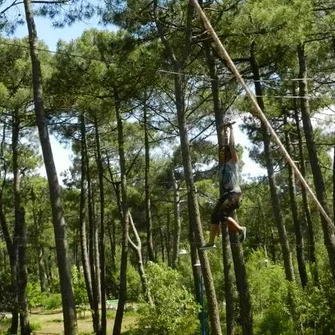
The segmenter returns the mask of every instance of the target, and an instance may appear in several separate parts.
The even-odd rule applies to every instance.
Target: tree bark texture
[[[97,238],[99,255],[99,267],[97,272],[100,273],[100,294],[101,316],[99,334],[102,335],[106,335],[107,322],[106,307],[106,277],[105,254],[105,217],[104,210],[105,206],[104,199],[104,173],[101,154],[100,143],[100,137],[98,129],[98,123],[95,117],[95,126],[96,152],[96,158],[98,170],[99,182],[100,210],[100,234]]]
[[[15,262],[16,264],[16,291],[18,308],[17,309],[20,315],[20,327],[22,335],[30,335],[29,312],[27,298],[27,275],[26,252],[26,228],[24,208],[21,205],[21,177],[18,164],[19,156],[19,139],[20,125],[19,114],[16,110],[13,115],[12,130],[12,150],[13,154],[12,158],[13,166],[13,177],[14,181],[13,185],[15,220],[15,233],[17,252],[16,250],[17,257]]]
[[[121,217],[122,239],[121,265],[120,274],[120,283],[119,300],[113,331],[113,335],[120,335],[124,311],[127,295],[127,274],[128,252],[129,219],[129,208],[127,192],[126,165],[125,154],[124,139],[123,122],[121,112],[121,108],[117,90],[115,89],[114,97],[115,99],[115,109],[117,122],[118,138],[119,160],[121,179]]]
[[[307,79],[307,66],[304,45],[301,44],[297,46],[297,53],[299,64],[299,72],[298,76],[299,80],[299,86],[300,106],[302,115],[303,127],[313,176],[315,189],[317,198],[327,214],[330,215],[330,211],[328,205],[326,195],[326,190],[324,181],[319,162],[313,134],[313,128],[310,116],[310,111],[308,95]],[[321,220],[324,237],[324,243],[328,253],[328,256],[332,273],[333,279],[335,282],[335,229],[334,224],[330,224],[321,214]]]
[[[100,282],[98,273],[99,265],[97,262],[97,247],[96,243],[97,235],[97,226],[95,214],[95,198],[94,193],[95,191],[91,177],[91,172],[89,163],[88,152],[86,152],[87,156],[86,161],[87,168],[86,169],[87,174],[88,196],[88,220],[89,224],[88,245],[88,252],[90,269],[92,285],[92,290],[93,306],[92,310],[93,328],[96,334],[98,334],[100,330],[100,321],[99,298],[99,282]]]
[[[93,299],[93,293],[91,272],[88,251],[87,235],[86,224],[86,203],[88,196],[87,168],[87,155],[86,132],[84,112],[83,114],[82,112],[79,119],[81,131],[81,179],[80,186],[81,184],[80,203],[79,221],[80,231],[80,237],[81,259],[83,268],[85,283],[88,299],[90,305],[90,309],[93,310],[94,306]]]
[[[144,110],[144,133],[145,155],[145,205],[146,217],[147,243],[148,257],[150,261],[155,261],[153,243],[153,226],[151,208],[151,202],[150,177],[149,172],[150,174],[150,146],[149,142],[148,115],[148,109],[145,105]]]
[[[174,219],[173,224],[174,222],[173,233],[173,241],[172,262],[172,268],[176,269],[178,264],[179,250],[180,237],[181,231],[180,207],[180,198],[178,182],[175,176],[175,172],[173,167],[171,173],[171,178],[173,186],[173,195],[174,215]]]
[[[305,261],[304,250],[304,241],[303,237],[301,224],[298,215],[298,208],[296,196],[296,189],[295,184],[296,184],[294,172],[291,166],[288,164],[288,182],[289,188],[290,204],[295,232],[296,242],[296,252],[298,267],[299,274],[302,286],[304,288],[306,287],[308,280]],[[292,151],[291,140],[290,135],[288,130],[285,130],[285,135],[286,149],[289,155],[292,157]],[[284,116],[284,125],[288,126],[287,125],[287,118],[288,117]]]
[[[289,281],[294,281],[295,279],[291,253],[289,244],[287,236],[286,228],[283,221],[282,214],[280,208],[280,203],[277,191],[273,163],[271,155],[270,142],[269,133],[268,135],[267,129],[263,122],[261,124],[261,129],[263,137],[265,160],[266,158],[266,165],[270,190],[272,206],[275,220],[278,231],[283,257],[286,279]],[[264,102],[262,97],[263,95],[260,79],[259,67],[254,53],[254,43],[251,46],[251,55],[250,60],[253,74],[253,78],[255,82],[255,90],[257,98],[258,103],[263,112],[265,111]]]
[[[311,273],[314,281],[317,285],[319,282],[319,278],[317,266],[317,262],[315,246],[315,237],[313,223],[312,221],[310,208],[308,200],[307,193],[306,189],[305,189],[302,184],[300,188],[301,190],[303,206],[303,218],[307,227],[308,253]],[[303,146],[303,141],[300,124],[299,113],[295,98],[294,98],[294,116],[297,136],[298,144],[298,150],[300,165],[300,169],[301,173],[304,178],[306,177],[306,167]],[[293,83],[293,93],[294,97],[297,93],[296,92],[295,83]]]
[[[25,13],[29,35],[30,54],[32,65],[33,85],[34,101],[36,118],[42,150],[49,186],[56,246],[60,283],[63,308],[64,328],[65,335],[75,335],[77,332],[77,322],[70,266],[68,255],[68,250],[66,238],[65,221],[63,213],[63,209],[61,203],[61,193],[56,170],[54,162],[44,109],[41,67],[38,54],[38,39],[31,4],[31,0],[24,0]]]

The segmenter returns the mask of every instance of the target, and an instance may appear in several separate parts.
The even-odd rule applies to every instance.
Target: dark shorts
[[[241,193],[231,192],[233,193],[228,193],[222,196],[218,201],[212,213],[211,218],[211,222],[212,224],[216,224],[223,223],[232,213],[232,212],[240,207],[242,202],[242,198]]]

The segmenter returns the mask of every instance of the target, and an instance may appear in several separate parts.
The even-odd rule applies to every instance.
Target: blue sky
[[[77,22],[73,25],[69,27],[59,28],[54,28],[51,23],[51,20],[39,17],[35,17],[36,22],[37,32],[40,40],[43,40],[51,51],[56,51],[57,41],[62,40],[68,42],[78,37],[86,30],[93,28],[109,29],[98,24],[98,19],[96,18],[86,22]],[[235,127],[236,143],[238,143],[244,147],[244,154],[242,158],[243,162],[244,162],[243,175],[248,175],[252,177],[265,174],[265,170],[263,169],[249,158],[247,148],[251,146],[246,135],[240,131],[238,127]],[[57,171],[59,176],[64,171],[68,169],[71,164],[71,150],[65,147],[61,144],[53,137],[51,137],[52,141],[52,147]],[[26,24],[18,28],[14,36],[20,38],[27,36],[27,29]],[[45,176],[45,170],[43,166],[40,171],[41,174]]]
[[[76,23],[69,27],[59,28],[55,28],[53,27],[50,19],[40,17],[36,17],[35,19],[37,31],[39,39],[44,41],[48,45],[50,50],[55,51],[58,40],[70,41],[78,37],[86,30],[99,27],[103,30],[103,27],[98,25],[98,19],[94,18],[85,22],[81,21]],[[27,29],[26,25],[17,27],[19,28],[16,31],[14,36],[20,38],[27,36]]]
[[[68,42],[78,37],[86,30],[93,28],[99,27],[97,18],[90,21],[84,22],[76,22],[72,27],[58,28],[54,28],[51,23],[51,20],[39,17],[35,17],[37,32],[40,40],[43,40],[51,51],[55,51],[59,40],[67,41]],[[61,144],[51,135],[51,141],[57,172],[61,182],[60,174],[68,169],[71,165],[71,155],[72,153],[70,149]],[[22,38],[28,35],[26,24],[18,28],[14,36],[18,38]],[[46,176],[44,165],[40,170],[40,175]]]

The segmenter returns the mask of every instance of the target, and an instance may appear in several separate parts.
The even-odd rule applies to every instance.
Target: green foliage
[[[14,298],[12,292],[10,273],[2,271],[1,273],[0,271],[0,311],[9,311],[12,307],[14,303]]]
[[[86,286],[83,274],[81,273],[80,272],[76,266],[72,266],[72,280],[73,288],[74,292],[75,302],[76,305],[87,304],[88,302],[88,297],[87,293]]]
[[[46,297],[43,302],[43,306],[48,310],[51,310],[59,308],[62,306],[62,302],[61,295],[60,293],[53,293],[55,294],[51,294]]]
[[[309,331],[325,331],[330,332],[335,321],[334,314],[335,305],[332,301],[335,291],[329,269],[324,269],[320,286],[316,286],[310,281],[307,287],[304,289],[296,282],[291,283],[285,280],[285,274],[281,264],[272,264],[265,256],[263,250],[258,250],[250,254],[247,264],[249,281],[252,298],[255,324],[255,334],[279,334],[293,334],[300,329],[305,329],[309,335]]]
[[[61,298],[61,294],[57,293],[55,293],[41,292],[40,288],[39,283],[34,283],[28,282],[27,285],[27,295],[29,307],[31,309],[39,307],[45,308],[47,310],[52,310],[61,307],[62,303]]]
[[[40,289],[40,285],[37,283],[28,282],[27,285],[27,296],[29,307],[29,309],[32,309],[41,306],[43,301],[45,298],[45,294],[42,293]]]
[[[293,334],[292,322],[287,301],[289,292],[283,268],[278,264],[272,264],[265,256],[263,250],[257,250],[250,255],[247,265],[250,288],[255,316],[255,334]]]
[[[141,315],[138,322],[138,330],[135,334],[141,334],[154,335],[158,334],[163,335],[181,335],[194,334],[195,330],[199,326],[197,318],[199,308],[194,300],[194,298],[181,284],[182,279],[180,274],[176,271],[169,268],[161,264],[149,263],[146,270],[148,281],[148,286],[154,305],[143,304],[140,310]]]
[[[42,327],[40,323],[38,322],[30,322],[30,330],[33,331],[37,331],[42,329]]]
[[[289,311],[283,312],[283,308],[282,304],[274,304],[269,307],[266,311],[260,323],[259,322],[259,327],[255,333],[265,335],[291,335],[293,332],[293,323],[288,312]]]
[[[127,267],[127,288],[128,286],[127,292],[127,296],[129,301],[137,302],[140,296],[142,291],[142,287],[139,274],[138,272],[130,262]]]

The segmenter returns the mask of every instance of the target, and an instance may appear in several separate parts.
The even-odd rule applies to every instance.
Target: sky
[[[108,29],[98,24],[97,18],[93,18],[92,20],[85,22],[76,22],[72,27],[56,28],[52,27],[50,19],[41,18],[36,16],[35,21],[39,39],[44,41],[48,46],[49,50],[56,51],[57,41],[62,40],[68,42],[77,38],[86,30],[93,28]],[[235,128],[234,126],[235,136],[235,142],[244,148],[244,153],[242,158],[244,165],[242,172],[242,177],[244,178],[255,177],[261,175],[266,175],[266,170],[249,158],[248,149],[251,145],[246,134],[244,134],[237,125]],[[71,156],[72,154],[71,149],[65,147],[61,144],[51,135],[51,140],[52,148],[55,159],[56,169],[61,182],[62,178],[60,176],[62,172],[66,171],[71,165]],[[26,24],[18,28],[14,36],[14,37],[21,38],[27,36],[27,29]],[[44,166],[40,170],[41,175],[45,176],[46,175]],[[114,30],[111,26],[110,30]]]

